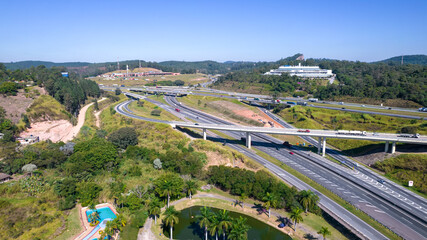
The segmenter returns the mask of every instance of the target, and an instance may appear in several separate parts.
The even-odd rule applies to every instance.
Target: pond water
[[[198,224],[196,219],[196,215],[200,214],[200,209],[203,208],[199,206],[195,206],[182,210],[179,216],[179,223],[174,226],[173,236],[175,240],[176,239],[197,240],[204,239],[204,231]],[[241,216],[247,219],[246,224],[250,226],[250,230],[248,232],[248,240],[292,240],[292,238],[273,227],[249,216],[230,211],[229,214],[232,218],[237,218]],[[169,238],[169,226],[164,229],[164,234]],[[210,208],[216,213],[220,209]],[[215,239],[215,236],[211,237],[208,233],[209,239]],[[222,236],[219,236],[219,239],[222,239]]]

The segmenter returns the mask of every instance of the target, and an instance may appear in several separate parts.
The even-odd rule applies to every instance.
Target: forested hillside
[[[63,77],[61,72],[67,70],[62,67],[53,67],[49,69],[44,66],[32,67],[28,69],[11,71],[6,69],[4,65],[0,63],[0,94],[9,95],[15,95],[18,89],[25,88],[27,84],[40,86],[45,88],[48,93],[66,107],[66,110],[73,114],[77,113],[81,106],[87,99],[89,97],[99,97],[101,93],[97,84],[93,81],[82,78],[73,73],[70,73],[69,77]]]
[[[427,55],[404,55],[403,58],[403,64],[412,64],[427,65]],[[391,64],[400,65],[402,61],[402,56],[397,56],[395,57],[394,57],[380,61],[379,62],[389,63]]]
[[[285,95],[292,92],[296,89],[311,94],[315,97],[322,99],[333,99],[339,97],[348,96],[361,98],[384,99],[399,99],[410,100],[425,106],[427,105],[427,66],[410,64],[406,65],[396,65],[381,63],[369,63],[345,61],[308,59],[302,65],[318,65],[322,68],[327,69],[332,69],[335,74],[339,84],[335,84],[323,86],[312,80],[302,79],[297,80],[286,76],[267,76],[261,74],[269,70],[265,67],[247,71],[242,71],[230,73],[220,78],[213,86],[218,88],[224,85],[234,90],[238,91],[248,86],[260,86],[272,94],[276,92]],[[293,66],[297,61],[281,61],[280,65],[288,64]]]

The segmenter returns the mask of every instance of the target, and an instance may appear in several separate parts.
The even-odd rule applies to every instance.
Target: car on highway
[[[341,109],[345,109],[343,106]]]
[[[381,184],[387,183],[383,180],[381,179],[380,179],[376,180]]]
[[[294,155],[294,152],[289,152],[289,154]]]
[[[199,123],[195,123],[195,125],[199,125]]]
[[[304,129],[300,129],[296,132],[299,132],[310,133],[310,130],[308,129],[302,130]]]

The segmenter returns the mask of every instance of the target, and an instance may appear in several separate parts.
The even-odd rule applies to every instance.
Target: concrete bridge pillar
[[[388,151],[389,145],[389,141],[386,141],[385,144],[385,150],[384,150],[386,154]]]
[[[206,130],[207,129],[203,128],[203,140],[206,140]]]
[[[394,154],[395,152],[396,146],[396,142],[392,142],[392,144],[391,153]]]
[[[318,153],[320,156],[321,146],[322,142],[320,141],[322,141],[322,137],[318,137]]]
[[[326,145],[326,137],[323,137],[322,146],[322,156],[325,157]]]
[[[251,146],[251,136],[250,132],[246,132],[246,144],[247,148],[249,148],[250,150]]]

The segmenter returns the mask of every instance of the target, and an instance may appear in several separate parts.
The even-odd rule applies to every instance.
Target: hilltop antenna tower
[[[120,70],[119,59],[118,57],[117,60],[118,58],[117,63],[117,70]]]
[[[129,70],[128,65],[126,65],[126,77],[130,76],[129,75],[129,72],[128,74]]]
[[[139,68],[141,68],[141,60],[139,60]]]
[[[401,61],[401,65],[403,65],[403,56],[402,54]]]

